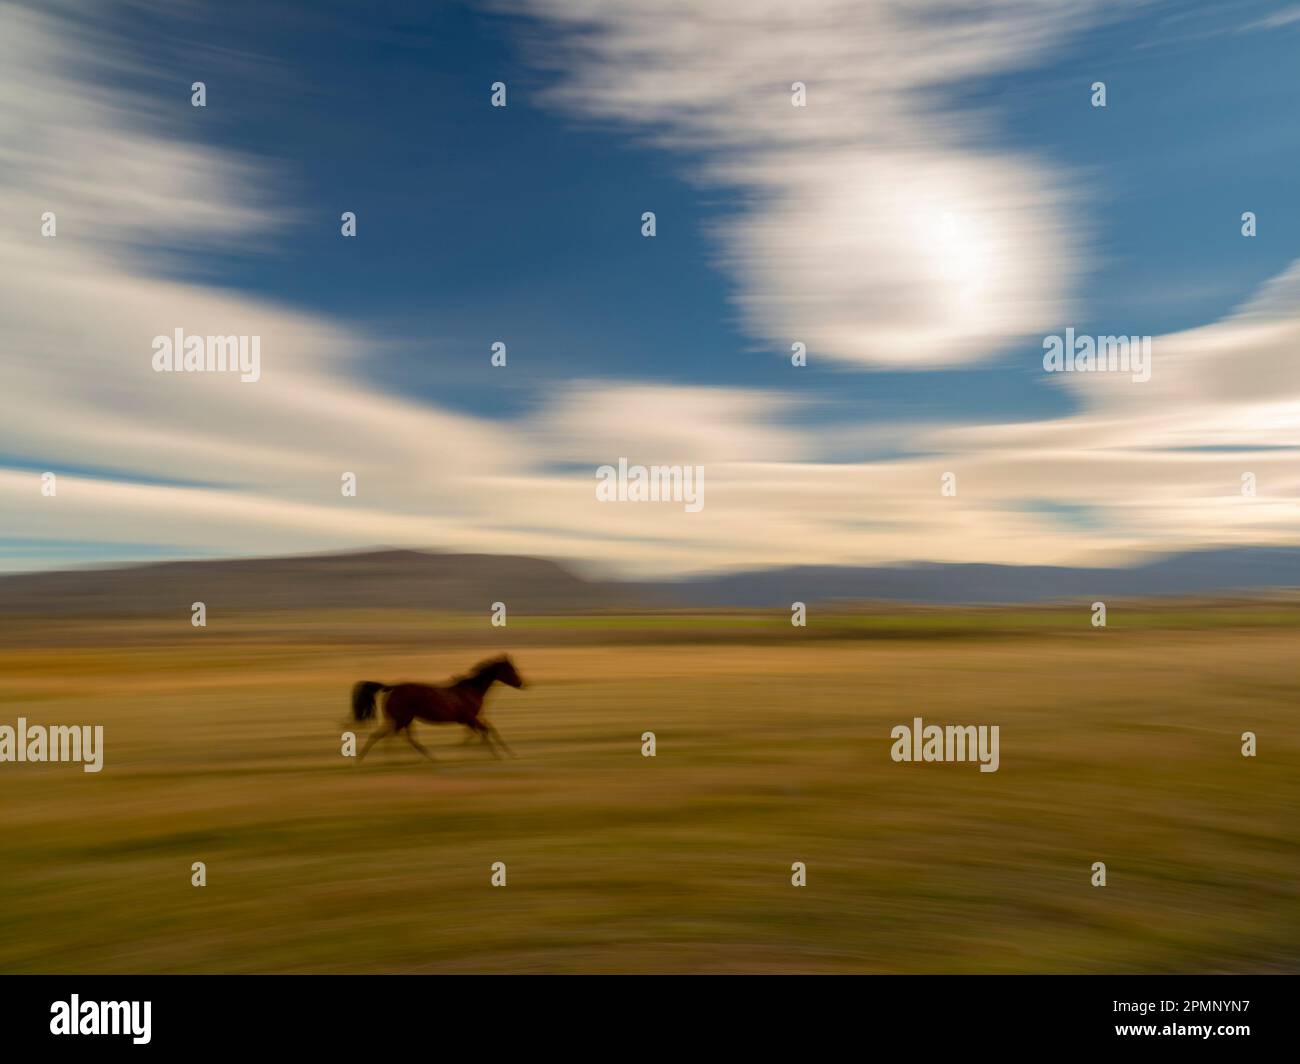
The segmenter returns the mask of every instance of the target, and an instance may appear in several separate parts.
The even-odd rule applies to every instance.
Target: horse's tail
[[[376,695],[381,692],[391,690],[391,686],[371,681],[362,681],[355,684],[352,690],[352,708],[355,721],[363,721],[371,719],[375,713]]]

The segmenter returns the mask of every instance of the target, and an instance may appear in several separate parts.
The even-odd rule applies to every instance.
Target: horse
[[[389,720],[384,727],[371,735],[358,758],[359,762],[378,739],[397,733],[402,734],[413,747],[432,762],[434,757],[412,735],[411,726],[415,718],[431,723],[460,723],[471,730],[470,739],[476,732],[496,757],[500,758],[493,741],[508,753],[514,755],[494,727],[479,717],[488,690],[496,681],[518,689],[526,685],[508,656],[503,655],[481,663],[470,673],[445,686],[410,683],[391,685],[370,681],[359,681],[352,689],[353,718],[360,723],[375,716],[376,697],[385,691],[384,715]]]

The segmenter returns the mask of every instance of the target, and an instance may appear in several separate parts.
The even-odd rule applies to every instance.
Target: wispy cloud
[[[1300,22],[1300,6],[1289,6],[1278,10],[1268,16],[1252,21],[1241,27],[1243,32],[1275,29],[1293,25]]]
[[[915,559],[1098,563],[1124,552],[1217,543],[1295,543],[1300,536],[1300,383],[1293,354],[1300,342],[1300,265],[1280,276],[1234,316],[1155,341],[1152,381],[1140,386],[1099,374],[1065,379],[1079,408],[1067,417],[1000,425],[897,425],[886,436],[899,458],[844,463],[844,440],[882,440],[879,425],[818,421],[814,400],[753,389],[589,380],[551,385],[531,411],[512,420],[476,417],[378,391],[366,379],[383,342],[327,317],[168,277],[157,248],[201,250],[264,233],[279,215],[272,177],[256,161],[187,142],[180,122],[125,94],[86,82],[80,72],[114,55],[115,40],[24,9],[0,44],[0,97],[15,102],[0,120],[0,226],[0,506],[5,537],[22,542],[0,565],[37,565],[30,543],[99,540],[124,553],[292,553],[381,543],[551,555],[634,573]],[[735,181],[747,199],[723,240],[754,328],[835,351],[846,363],[915,365],[977,357],[1015,333],[1055,327],[1065,279],[1035,253],[1063,229],[1050,172],[1028,159],[995,157],[924,108],[925,91],[957,75],[992,70],[1047,46],[1072,20],[1065,7],[993,6],[981,21],[957,11],[946,35],[896,8],[814,6],[807,30],[775,4],[683,11],[678,35],[640,3],[621,12],[553,3],[546,12],[583,37],[581,60],[559,90],[568,107],[646,128],[702,152],[701,178]],[[624,455],[635,461],[707,465],[705,509],[598,503],[593,470]],[[191,333],[263,336],[261,382],[151,371],[150,338],[180,327]],[[904,217],[922,228],[950,209],[971,258],[919,249]],[[804,113],[788,107],[786,67],[816,101]],[[37,467],[59,473],[58,497],[41,497]],[[59,213],[59,236],[39,236],[43,210]],[[342,473],[358,474],[358,497],[341,497]],[[1240,475],[1257,475],[1259,496],[1242,497]],[[943,473],[957,474],[958,495],[940,496]],[[1004,189],[1028,189],[1018,209]]]

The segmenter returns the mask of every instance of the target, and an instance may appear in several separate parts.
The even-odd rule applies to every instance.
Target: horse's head
[[[514,666],[508,655],[503,655],[489,663],[489,666],[493,680],[515,688],[521,688],[525,686],[524,681]]]

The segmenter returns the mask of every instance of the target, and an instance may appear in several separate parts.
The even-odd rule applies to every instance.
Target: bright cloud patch
[[[703,4],[639,0],[601,6],[572,0],[534,0],[524,6],[563,31],[540,59],[563,73],[552,99],[574,113],[618,121],[671,147],[686,147],[700,161],[695,176],[733,189],[742,210],[722,229],[723,263],[738,283],[736,300],[751,331],[783,350],[796,338],[821,356],[864,365],[931,367],[975,361],[1060,319],[1077,265],[1079,240],[1066,221],[1063,178],[1042,161],[1010,153],[992,157],[978,147],[983,123],[969,115],[947,118],[935,109],[936,91],[965,77],[997,73],[1035,57],[1078,22],[1081,4],[895,3],[882,0],[810,0],[796,4],[758,0]],[[806,106],[794,107],[791,86],[806,86]]]

